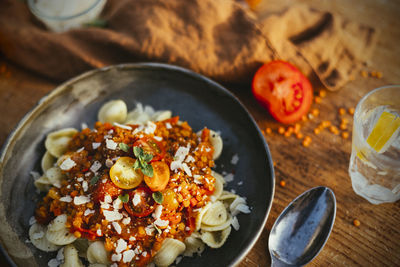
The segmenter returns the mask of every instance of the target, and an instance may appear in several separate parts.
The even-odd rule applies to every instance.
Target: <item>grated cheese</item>
[[[76,166],[75,160],[74,162],[70,157],[69,159],[69,157],[65,159],[60,166],[61,169],[65,171],[67,171],[74,167],[75,166]]]
[[[118,253],[121,253],[122,251],[126,250],[127,247],[127,243],[124,239],[120,238],[119,240],[118,238],[116,249],[115,251]],[[117,224],[116,222],[115,224]]]
[[[112,225],[118,234],[121,234],[122,229],[120,225],[118,225],[120,224],[116,222],[112,222]]]
[[[134,251],[132,250],[126,250],[128,251],[124,251],[123,254],[123,261],[124,263],[128,263],[132,261],[132,260],[135,255]]]
[[[80,205],[90,202],[90,198],[87,196],[81,195],[83,196],[75,196],[74,199],[74,204],[76,205]]]
[[[90,168],[90,170],[94,173],[95,173],[101,168],[102,164],[98,161],[94,161],[94,162]]]
[[[96,148],[100,147],[101,143],[94,143],[96,142],[92,143],[92,148],[94,149],[98,149]]]
[[[67,195],[67,196],[62,197],[59,199],[60,201],[70,203],[72,200],[71,196]]]
[[[132,127],[131,127],[127,125],[120,124],[116,122],[114,122],[114,126],[116,126],[120,128],[128,130],[132,130]]]
[[[123,218],[122,214],[121,214],[117,211],[113,211],[103,210],[103,214],[106,220],[109,221],[117,221],[122,219]]]
[[[106,145],[107,149],[114,150],[116,149],[118,144],[111,139],[106,139]]]

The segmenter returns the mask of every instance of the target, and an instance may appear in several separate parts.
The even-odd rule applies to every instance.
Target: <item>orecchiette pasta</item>
[[[84,238],[79,238],[72,243],[74,246],[78,251],[79,258],[80,257],[87,258],[87,252],[89,245],[90,245],[88,240]]]
[[[49,225],[46,234],[46,238],[52,243],[58,245],[65,245],[70,244],[76,240],[77,239],[74,235],[74,234],[70,233],[65,224],[67,219],[67,217],[64,213],[63,215],[57,216]]]
[[[184,251],[183,255],[186,256],[191,257],[195,255],[196,253],[200,255],[204,250],[205,249],[205,245],[203,241],[199,238],[195,237],[192,235],[185,239],[186,250]]]
[[[168,110],[161,110],[163,111],[158,111],[153,114],[151,119],[154,121],[160,121],[165,120],[171,118],[172,114],[172,112]]]
[[[120,100],[111,100],[103,105],[100,110],[98,114],[98,120],[104,123],[104,122],[108,122],[112,123],[116,122],[118,123],[122,123],[126,120],[127,114],[127,107],[124,101]]]
[[[42,192],[46,192],[50,189],[51,183],[46,175],[43,175],[38,179],[34,181],[34,184],[37,189]]]
[[[46,235],[46,231],[47,231],[46,227],[36,223],[35,223],[30,227],[29,232],[29,236],[30,240],[34,246],[43,251],[49,252],[59,250],[60,246],[54,244],[47,240]]]
[[[64,154],[65,153],[67,149],[68,143],[71,139],[77,132],[77,130],[73,128],[66,128],[51,133],[49,134],[48,135],[45,141],[45,146],[48,152],[53,156],[57,158]]]
[[[56,166],[57,167],[51,167],[51,168],[47,170],[45,174],[48,180],[52,185],[58,187],[58,189],[61,185],[61,183],[65,176],[62,172],[60,168]]]
[[[222,246],[225,242],[229,235],[231,231],[231,227],[230,226],[225,229],[221,231],[209,232],[203,232],[201,236],[202,241],[208,245],[210,247],[214,248],[218,248]]]
[[[87,250],[87,258],[90,263],[110,264],[110,262],[108,258],[108,254],[110,254],[105,250],[104,243],[105,242],[99,241],[98,241],[91,243]]]
[[[56,158],[53,156],[47,151],[46,152],[42,158],[41,163],[41,167],[43,172],[45,172],[52,167],[53,167],[56,161]]]
[[[168,238],[164,240],[160,249],[157,253],[154,258],[154,263],[158,266],[168,266],[174,262],[177,256],[184,252],[186,247],[184,243],[176,239],[174,239]]]
[[[223,203],[219,201],[210,204],[210,206],[204,214],[201,220],[201,223],[204,224],[211,226],[214,226],[222,224],[227,220],[227,215],[228,217],[227,211]]]
[[[215,188],[213,193],[212,196],[214,199],[218,199],[221,195],[225,181],[221,175],[219,173],[212,171],[212,176],[216,178]]]
[[[71,244],[64,247],[64,262],[59,266],[62,267],[82,267],[84,266],[80,260],[79,258],[77,249],[72,245]]]

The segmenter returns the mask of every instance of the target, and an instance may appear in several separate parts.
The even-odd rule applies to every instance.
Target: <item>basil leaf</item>
[[[129,150],[129,145],[128,145],[124,143],[119,143],[119,148],[125,152],[128,152]]]
[[[150,165],[146,164],[146,166],[142,166],[142,168],[141,169],[143,174],[149,177],[153,177],[153,167]]]
[[[100,176],[94,176],[90,181],[90,185],[95,185],[98,181],[100,178]]]
[[[141,158],[141,157],[143,153],[143,149],[137,146],[135,146],[134,148],[133,146],[133,151],[136,158],[139,158],[137,159]]]
[[[127,203],[129,200],[129,195],[127,194],[123,195],[119,195],[118,197],[123,203]]]
[[[149,162],[153,159],[153,155],[151,154],[144,154],[143,157],[142,157],[145,162]]]
[[[135,170],[139,168],[141,168],[140,161],[138,160],[136,160],[133,166],[132,166]]]
[[[155,202],[159,203],[157,204],[162,204],[164,199],[163,194],[161,192],[157,191],[153,193],[152,196]]]

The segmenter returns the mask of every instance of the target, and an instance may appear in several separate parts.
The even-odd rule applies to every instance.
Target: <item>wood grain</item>
[[[360,75],[338,92],[329,92],[320,105],[315,103],[312,107],[320,109],[320,115],[313,120],[301,123],[303,133],[312,137],[312,141],[309,147],[303,147],[300,140],[293,136],[286,138],[277,133],[278,124],[256,102],[251,95],[250,88],[238,88],[228,86],[240,99],[244,103],[256,120],[262,130],[269,126],[274,132],[265,136],[271,151],[275,166],[277,186],[271,212],[264,231],[255,246],[239,266],[267,266],[271,263],[268,251],[268,234],[275,220],[287,204],[298,195],[310,188],[321,185],[328,186],[335,192],[337,200],[337,212],[335,224],[331,235],[323,250],[308,266],[400,266],[400,202],[389,204],[373,205],[354,193],[348,173],[348,166],[351,150],[351,138],[345,139],[335,135],[326,130],[318,135],[313,134],[313,129],[323,120],[329,120],[338,125],[340,117],[337,110],[341,107],[355,107],[360,98],[369,91],[382,85],[400,83],[400,21],[398,15],[400,11],[400,1],[368,0],[339,0],[335,1],[321,0],[303,0],[321,10],[331,10],[356,21],[381,29],[378,45],[373,57],[365,68],[368,71],[377,70],[383,72],[383,78],[379,79],[371,77],[365,78]],[[4,143],[8,135],[27,111],[34,106],[36,102],[53,88],[55,84],[13,65],[2,58],[0,64],[0,77],[0,146]],[[261,17],[272,10],[277,10],[294,2],[289,0],[264,0],[258,8],[258,13]],[[355,227],[352,223],[354,219],[360,220],[361,226]],[[6,266],[5,259],[0,257],[0,266]],[[278,186],[281,180],[287,182],[285,187]],[[317,83],[313,83],[317,92],[321,88]],[[351,129],[351,116],[347,115],[350,122]]]

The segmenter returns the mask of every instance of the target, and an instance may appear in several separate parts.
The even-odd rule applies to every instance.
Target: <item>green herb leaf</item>
[[[164,199],[163,194],[161,192],[157,191],[153,193],[152,196],[155,202],[159,203],[157,204],[162,204]]]
[[[119,148],[125,152],[128,152],[129,150],[129,145],[128,145],[124,143],[119,143]]]
[[[84,24],[84,26],[89,27],[95,27],[104,28],[108,26],[108,22],[107,21],[103,19],[98,18],[96,19],[95,19],[91,21]]]
[[[138,160],[136,160],[133,166],[132,166],[135,170],[141,167],[140,165],[140,161]]]
[[[98,181],[100,178],[100,176],[94,176],[90,181],[90,185],[95,185]]]
[[[143,167],[143,165],[141,169],[143,174],[149,177],[153,177],[153,167],[151,165],[147,164]]]
[[[143,153],[144,153],[142,148],[137,146],[135,146],[134,148],[133,146],[133,151],[136,158],[140,159],[142,157]]]
[[[123,203],[127,203],[129,200],[129,194],[124,194],[126,195],[119,195],[118,197]]]
[[[139,168],[140,168],[143,174],[150,177],[153,177],[153,167],[149,164],[148,163],[153,159],[153,155],[149,153],[146,153],[141,147],[135,146],[133,149],[134,155],[135,155],[137,159],[134,164],[133,167],[135,170]]]
[[[158,233],[161,234],[162,233],[161,229],[159,229],[154,223],[154,226]]]
[[[145,162],[149,162],[153,159],[153,155],[148,153],[149,154],[144,154],[142,158]]]

